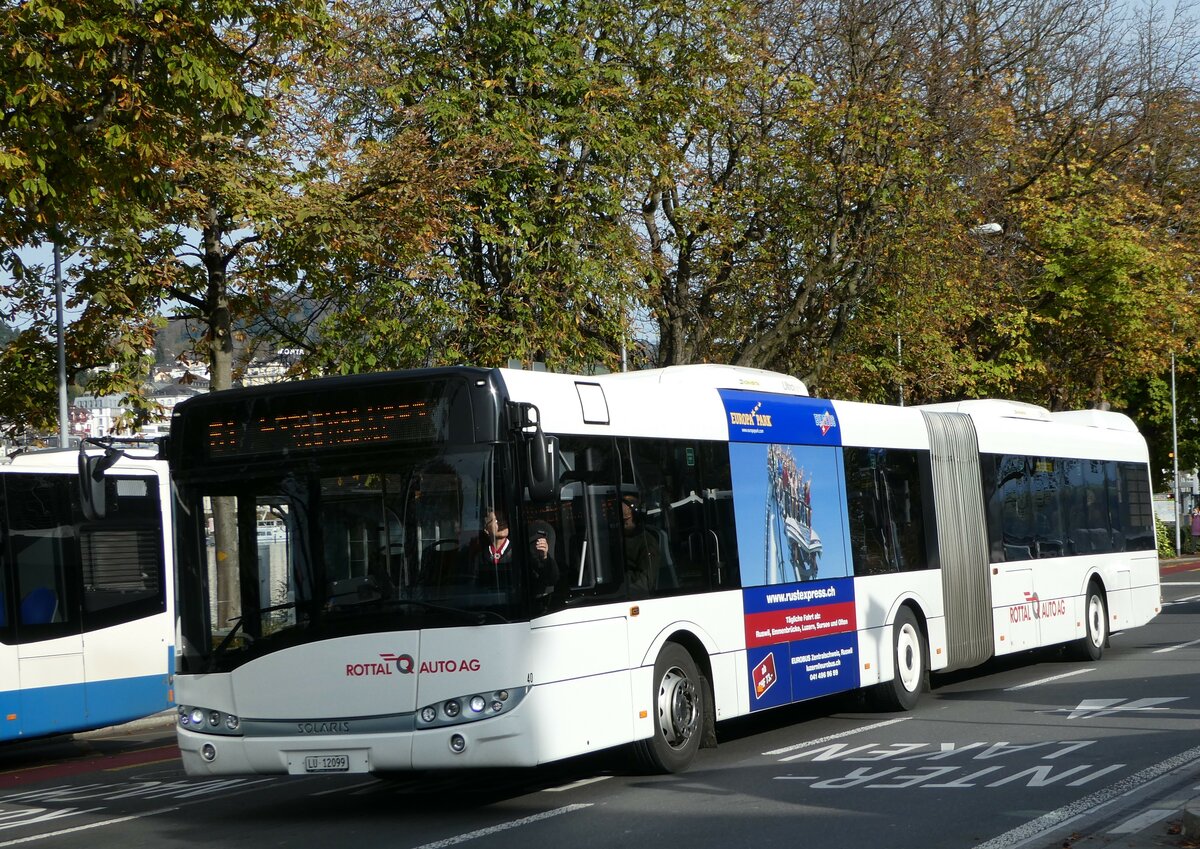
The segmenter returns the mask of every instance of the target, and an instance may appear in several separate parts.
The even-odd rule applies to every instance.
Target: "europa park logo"
[[[476,658],[456,660],[450,659],[422,661],[419,666],[413,657],[408,654],[380,653],[380,660],[356,663],[346,663],[346,677],[366,677],[389,676],[395,674],[410,675],[415,672],[425,674],[448,673],[467,671],[475,672],[481,670],[481,662]]]
[[[762,405],[761,400],[748,412],[729,411],[730,424],[736,426],[766,428],[772,427],[772,415],[759,412]]]

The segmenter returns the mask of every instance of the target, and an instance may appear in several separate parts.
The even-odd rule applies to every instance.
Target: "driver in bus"
[[[487,508],[485,515],[480,556],[482,560],[479,570],[479,583],[495,588],[511,586],[512,574],[513,549],[508,520],[503,511]],[[530,553],[531,575],[536,595],[542,595],[551,590],[558,580],[558,571],[553,556],[554,531],[549,524],[541,520],[537,520],[530,524]]]

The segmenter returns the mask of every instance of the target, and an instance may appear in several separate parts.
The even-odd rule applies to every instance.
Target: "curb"
[[[73,734],[74,738],[85,739],[121,733],[133,733],[172,726],[175,722],[178,714],[177,709],[171,708],[155,714],[125,723]]]
[[[1182,811],[1182,823],[1181,836],[1186,839],[1194,841],[1200,838],[1200,796],[1184,804]]]

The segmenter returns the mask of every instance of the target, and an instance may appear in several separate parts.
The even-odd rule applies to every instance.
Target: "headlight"
[[[180,705],[178,709],[178,722],[180,727],[201,733],[230,736],[235,735],[240,735],[240,719],[232,714],[228,714],[213,709]]]
[[[416,728],[420,730],[448,726],[491,718],[499,714],[509,712],[515,708],[529,692],[529,687],[516,690],[503,689],[490,692],[470,694],[422,707],[416,713]]]

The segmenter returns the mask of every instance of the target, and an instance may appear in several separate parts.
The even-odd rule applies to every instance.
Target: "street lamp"
[[[58,401],[59,423],[59,448],[69,448],[69,429],[65,359],[64,300],[62,280],[61,248],[56,237],[53,247],[54,274],[56,297],[57,355]]]
[[[1181,536],[1180,487],[1176,406],[1175,356],[1173,351],[1170,356],[1171,370],[1171,396],[1172,436],[1173,448],[1172,452],[1174,484],[1173,484],[1175,523],[1175,553],[1180,554]]]

